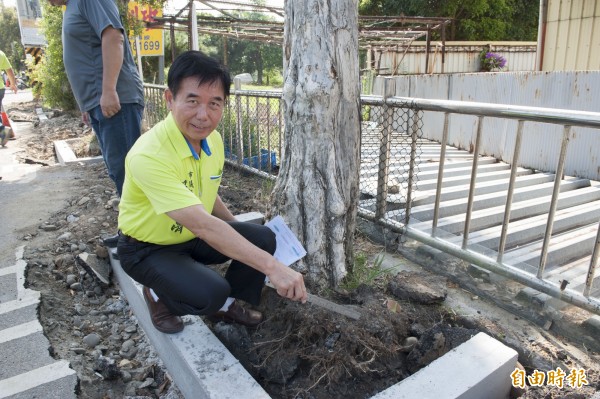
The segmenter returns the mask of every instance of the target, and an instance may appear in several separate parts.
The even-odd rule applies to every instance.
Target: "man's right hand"
[[[278,264],[274,271],[267,276],[279,295],[286,298],[303,303],[306,303],[308,296],[304,281],[302,274],[292,269],[277,261]]]
[[[110,91],[103,91],[102,96],[101,94],[100,104],[103,116],[106,118],[110,118],[120,111],[121,107],[118,94],[115,89]]]

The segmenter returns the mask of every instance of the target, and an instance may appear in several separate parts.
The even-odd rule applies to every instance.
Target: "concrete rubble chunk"
[[[424,304],[434,304],[443,302],[447,295],[447,279],[442,276],[431,275],[424,273],[403,271],[388,283],[388,291],[397,298],[401,300],[407,300]]]
[[[100,259],[97,255],[84,252],[79,254],[76,259],[78,264],[82,266],[94,279],[98,280],[101,285],[106,286],[110,285],[110,271],[111,271],[109,263],[105,259]]]

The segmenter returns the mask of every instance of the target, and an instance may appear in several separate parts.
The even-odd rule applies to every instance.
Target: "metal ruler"
[[[308,302],[314,305],[333,312],[343,315],[356,320],[360,319],[360,313],[346,306],[342,305],[336,303],[326,299],[313,294],[308,293]],[[271,282],[267,282],[266,285],[271,288],[275,289]]]

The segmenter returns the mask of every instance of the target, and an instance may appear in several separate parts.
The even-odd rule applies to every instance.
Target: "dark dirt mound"
[[[409,303],[398,303],[399,307],[392,312],[385,303],[392,300],[379,290],[363,285],[350,295],[334,295],[335,302],[348,304],[361,312],[360,320],[354,320],[310,304],[304,305],[284,300],[271,290],[264,291],[262,304],[259,308],[268,318],[254,333],[241,326],[228,326],[221,323],[213,326],[214,331],[230,350],[274,398],[368,398],[398,382],[465,341],[478,332],[460,327],[440,305],[420,306],[416,307]],[[423,339],[415,345],[420,336],[424,338],[436,336],[435,340]]]

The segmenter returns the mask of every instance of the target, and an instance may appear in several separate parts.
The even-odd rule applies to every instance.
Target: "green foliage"
[[[130,14],[128,8],[129,0],[115,0],[121,16],[122,16],[123,24],[126,32],[133,32],[134,36],[140,35],[144,27],[143,21],[138,20],[137,17]],[[142,5],[148,5],[154,9],[162,9],[167,2],[167,0],[137,0],[138,3]]]
[[[264,74],[264,78],[265,78],[263,83],[268,86],[275,87],[282,87],[283,85],[283,74],[281,68],[273,68],[266,70]]]
[[[0,2],[0,48],[6,55],[10,62],[14,72],[16,73],[24,68],[25,64],[25,54],[24,49],[21,43],[21,38],[16,9],[12,7],[5,7],[3,2]]]
[[[382,266],[384,258],[383,254],[378,254],[371,265],[369,262],[366,254],[361,252],[362,253],[355,254],[353,268],[343,280],[340,286],[345,290],[352,291],[361,285],[374,285],[380,281],[387,273],[387,272]]]
[[[539,3],[527,0],[361,0],[359,4],[359,14],[364,15],[387,16],[401,15],[408,16],[439,17],[447,17],[454,18],[455,22],[451,27],[446,37],[449,40],[483,40],[496,41],[501,40],[536,41],[539,9]],[[435,41],[440,39],[434,36]]]
[[[43,0],[42,5],[44,18],[42,20],[42,30],[46,38],[47,44],[44,55],[39,63],[33,67],[31,81],[41,83],[33,86],[34,95],[42,97],[45,104],[66,110],[75,110],[77,105],[73,95],[64,69],[63,58],[63,51],[61,37],[63,13],[60,7],[51,6]]]
[[[278,152],[280,134],[278,120],[278,101],[269,101],[265,98],[252,98],[252,104],[247,103],[248,97],[242,97],[240,108],[240,125],[242,148],[242,157],[246,163],[249,158],[253,158],[251,166],[257,167],[260,159],[261,169],[268,168],[268,162],[271,157],[272,167],[277,160],[272,157],[276,154],[268,154],[268,149],[276,153]],[[238,114],[235,107],[236,99],[231,97],[230,105],[226,107],[221,122],[217,129],[223,137],[226,155],[229,159],[237,160],[239,155],[240,137],[238,133]]]
[[[225,150],[236,156],[238,155],[239,138],[237,132],[238,118],[234,108],[228,108],[224,113],[223,117],[220,124],[219,129],[223,137]],[[247,157],[251,155],[256,155],[259,151],[259,129],[257,121],[246,112],[242,110],[241,115],[242,120],[241,125],[243,149],[243,157]]]

